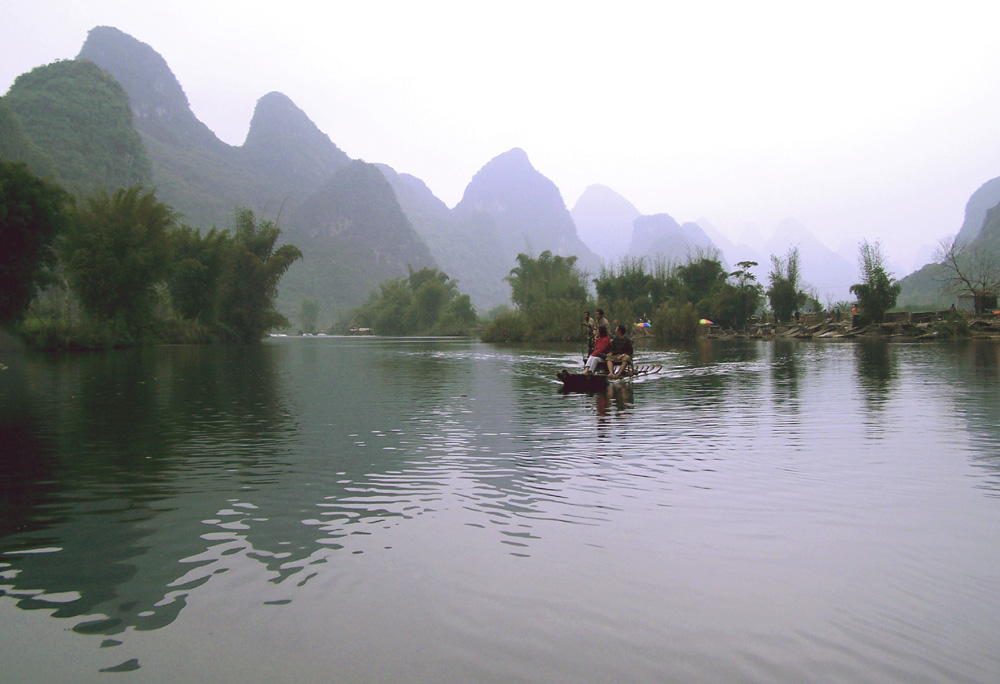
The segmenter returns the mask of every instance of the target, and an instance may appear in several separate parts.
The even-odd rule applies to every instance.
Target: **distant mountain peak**
[[[530,189],[537,193],[551,194],[552,190],[558,195],[561,204],[562,199],[556,186],[533,167],[526,153],[520,148],[514,148],[495,157],[485,164],[474,176],[467,187],[460,206],[468,200],[475,202],[486,196],[490,196],[493,200],[510,199],[519,195]]]
[[[605,185],[593,184],[586,188],[570,212],[575,223],[579,237],[589,248],[608,262],[616,261],[627,253],[633,229],[633,222],[640,216],[640,212],[629,200]]]
[[[514,148],[493,158],[478,171],[467,186],[462,199],[454,209],[454,215],[463,220],[477,213],[489,214],[495,222],[496,237],[507,252],[503,259],[513,265],[517,253],[539,254],[547,250],[560,255],[578,255],[581,268],[597,270],[601,261],[579,240],[574,222],[555,183],[532,166],[524,149]]]
[[[610,187],[600,184],[592,184],[585,189],[571,211],[572,214],[579,209],[583,211],[592,212],[596,211],[603,213],[613,211],[616,216],[631,214],[631,221],[641,214],[630,201]]]
[[[532,166],[527,154],[521,147],[515,147],[503,153],[494,158],[491,163],[494,162],[506,163]]]
[[[1000,203],[1000,177],[989,180],[972,194],[966,205],[964,221],[956,237],[957,241],[962,244],[971,243],[982,231],[988,211]]]
[[[184,91],[162,56],[151,47],[114,27],[98,26],[91,30],[77,58],[92,61],[113,75],[129,94],[130,105],[136,117],[145,119],[154,118],[182,121],[191,125],[199,124],[192,111]]]
[[[305,161],[318,155],[324,160],[332,159],[336,168],[325,168],[321,174],[327,176],[338,168],[346,166],[350,160],[289,97],[277,91],[273,91],[258,99],[244,146],[249,153],[263,153],[282,158],[293,158],[300,155]]]

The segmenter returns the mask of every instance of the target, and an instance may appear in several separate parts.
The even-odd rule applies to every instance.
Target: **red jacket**
[[[599,354],[607,354],[611,348],[611,339],[608,337],[596,337],[594,344],[594,348],[591,356]]]

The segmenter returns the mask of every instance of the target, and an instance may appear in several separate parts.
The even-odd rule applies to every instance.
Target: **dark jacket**
[[[611,345],[611,354],[615,355],[628,354],[629,356],[633,356],[633,346],[631,340],[627,337],[620,337],[616,336],[612,338]]]

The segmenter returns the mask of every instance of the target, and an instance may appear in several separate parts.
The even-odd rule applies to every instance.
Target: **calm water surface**
[[[719,343],[643,354],[664,372],[596,395],[562,395],[553,375],[578,360],[573,347],[501,348],[467,340],[286,339],[255,347],[175,347],[50,357],[5,352],[0,364],[0,679],[4,682],[789,682],[998,682],[1000,673],[1000,349],[996,343],[918,344]]]

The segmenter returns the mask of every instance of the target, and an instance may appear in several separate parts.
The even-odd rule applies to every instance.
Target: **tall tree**
[[[587,299],[585,277],[575,266],[577,258],[573,256],[566,257],[554,255],[546,249],[535,259],[524,253],[517,254],[517,265],[505,279],[511,286],[511,300],[522,309],[530,313],[545,303],[554,301],[571,302],[575,305],[582,305]]]
[[[613,318],[630,321],[640,317],[648,319],[659,306],[672,296],[677,296],[682,284],[676,275],[676,268],[672,263],[662,258],[653,259],[650,264],[644,257],[623,257],[618,264],[602,267],[599,277],[593,280],[596,287],[598,303],[611,313]]]
[[[289,325],[288,320],[276,309],[275,300],[280,279],[293,263],[302,258],[302,252],[294,245],[286,244],[276,248],[277,241],[282,231],[273,221],[257,219],[252,211],[244,208],[236,211],[231,271],[226,285],[221,322],[230,327],[240,340],[248,342],[261,339],[269,329]]]
[[[410,335],[433,334],[449,335],[468,334],[476,322],[477,317],[468,295],[458,295],[457,283],[445,273],[433,268],[422,268],[415,271],[411,269],[407,279],[396,278],[381,282],[378,290],[371,293],[367,303],[353,312],[355,322],[364,327],[371,327],[378,335]]]
[[[802,291],[800,279],[799,250],[792,246],[784,257],[771,256],[772,266],[769,276],[769,286],[766,293],[777,321],[786,322],[790,320],[794,312],[798,310],[808,299],[807,295]]]
[[[752,261],[742,261],[737,263],[738,269],[728,275],[735,283],[727,281],[717,285],[713,290],[711,301],[711,318],[719,324],[735,329],[743,329],[751,316],[759,305],[763,296],[763,289],[750,269],[758,264]]]
[[[1000,289],[1000,261],[996,252],[980,245],[970,245],[956,239],[946,238],[940,242],[936,256],[941,267],[939,271],[945,289],[954,294],[965,294],[973,298],[976,314],[982,313],[985,304],[990,303],[995,306],[997,293]]]
[[[224,271],[232,251],[232,238],[227,231],[217,231],[214,227],[204,235],[189,226],[183,226],[174,233],[174,254],[171,274],[167,283],[174,308],[184,318],[203,323],[214,323],[218,316],[220,289],[225,277]]]
[[[66,224],[66,212],[70,198],[60,187],[39,178],[30,172],[25,164],[0,161],[0,278],[0,325],[20,319],[34,296],[36,287],[43,282],[44,267],[54,265],[55,255],[51,248],[53,241]]]
[[[680,298],[682,302],[690,302],[700,316],[710,315],[710,301],[714,290],[726,282],[727,275],[722,266],[718,250],[714,249],[704,250],[700,249],[690,255],[686,264],[677,267],[676,272],[681,284]]]
[[[176,221],[172,209],[140,186],[116,190],[112,195],[100,189],[78,205],[61,247],[67,279],[87,313],[104,322],[116,321],[130,335],[138,335],[151,321],[157,295],[156,288],[169,274],[172,247],[170,232]]]
[[[864,239],[859,246],[859,269],[862,282],[851,286],[849,291],[857,296],[860,312],[868,321],[879,323],[883,320],[886,312],[894,306],[902,287],[896,282],[892,281],[885,268],[885,261],[880,241],[870,243]]]

